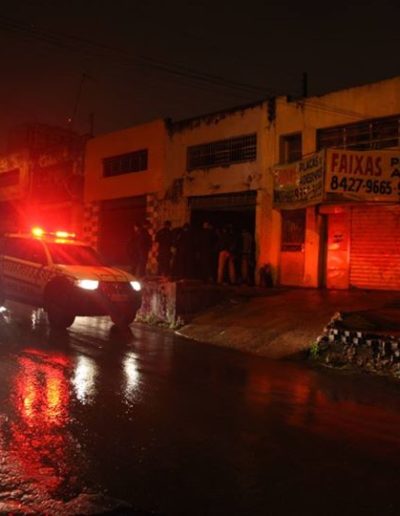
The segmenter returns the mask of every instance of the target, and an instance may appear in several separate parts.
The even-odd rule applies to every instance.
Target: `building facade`
[[[224,227],[231,224],[239,235],[244,228],[252,235],[254,243],[251,275],[255,274],[254,265],[265,259],[259,249],[268,249],[268,240],[265,236],[268,223],[268,215],[271,211],[271,188],[267,188],[269,179],[264,173],[266,166],[266,155],[264,149],[264,134],[267,122],[266,102],[258,102],[253,104],[176,123],[171,125],[167,168],[173,176],[175,181],[180,181],[180,195],[170,207],[171,211],[169,218],[173,221],[173,212],[180,214],[178,225],[188,221],[194,229],[199,228],[204,222],[208,222],[218,231]]]
[[[276,117],[266,133],[267,155],[276,161],[270,169],[275,181],[274,225],[271,235],[272,248],[269,258],[275,271],[278,283],[286,285],[333,288],[399,289],[400,285],[400,192],[399,188],[400,138],[400,77],[331,93],[323,96],[292,100],[276,98]],[[320,174],[315,184],[316,170],[311,167],[318,162]],[[313,187],[315,196],[310,193]]]
[[[159,226],[162,219],[160,208],[161,201],[167,188],[167,179],[165,172],[168,133],[166,124],[162,119],[149,123],[95,137],[88,141],[85,162],[84,215],[83,231],[85,240],[97,248],[110,262],[120,265],[129,265],[127,246],[135,223],[141,224],[147,221],[151,234]]]
[[[279,97],[179,122],[160,120],[94,138],[88,142],[85,169],[85,215],[84,232],[87,240],[98,248],[114,263],[127,263],[126,244],[134,222],[147,222],[153,235],[169,219],[174,228],[187,223],[198,229],[206,220],[218,229],[227,225],[249,230],[254,240],[252,273],[257,284],[261,279],[259,272],[268,267],[276,284],[301,287],[394,289],[400,287],[399,200],[400,98],[400,77],[314,97],[294,99]],[[155,270],[155,249],[152,250],[149,272]]]
[[[127,265],[129,261],[126,250],[126,245],[134,224],[146,222],[153,236],[166,220],[170,220],[174,229],[188,222],[198,229],[206,220],[216,227],[228,224],[249,229],[257,243],[256,252],[263,227],[261,220],[266,189],[263,184],[264,154],[262,150],[263,132],[266,121],[265,103],[261,102],[251,105],[176,123],[160,120],[93,138],[88,142],[85,165],[85,214],[84,231],[85,239],[100,250],[112,262]],[[149,272],[155,272],[155,248],[150,257]]]
[[[10,132],[6,151],[0,158],[0,231],[4,232],[29,230],[32,226],[40,225],[49,230],[64,229],[77,232],[82,226],[83,172],[84,149],[87,138],[65,129],[52,127],[41,124],[21,125]]]

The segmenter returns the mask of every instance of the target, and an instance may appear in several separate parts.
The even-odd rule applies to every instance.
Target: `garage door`
[[[127,252],[127,248],[128,242],[132,234],[134,223],[144,223],[146,214],[146,196],[135,197],[104,201],[101,206],[99,240],[99,250],[109,263],[119,265],[129,265],[129,258]]]
[[[400,289],[400,206],[385,206],[379,207],[367,206],[362,208],[356,207],[352,208],[351,227],[350,272],[350,286],[361,288],[395,290]]]

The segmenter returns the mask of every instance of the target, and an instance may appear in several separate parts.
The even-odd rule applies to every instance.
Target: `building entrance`
[[[255,221],[256,199],[256,192],[252,191],[248,192],[209,196],[193,197],[189,199],[189,205],[191,212],[191,224],[195,231],[200,229],[205,221],[210,223],[214,229],[216,237],[216,243],[217,249],[222,230],[231,225],[237,243],[234,260],[235,260],[235,275],[238,281],[242,280],[243,273],[242,268],[244,244],[242,231],[245,230],[251,234],[251,250],[249,254],[246,258],[248,270],[249,269],[247,282],[254,283],[255,255]]]
[[[106,201],[101,203],[99,237],[99,241],[98,246],[101,253],[110,264],[126,266],[130,264],[128,253],[128,243],[132,233],[134,224],[137,223],[141,224],[145,222],[146,214],[146,196],[133,197]]]

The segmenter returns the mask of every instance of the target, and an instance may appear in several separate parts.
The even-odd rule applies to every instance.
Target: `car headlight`
[[[136,291],[141,291],[141,287],[142,289],[140,282],[136,281],[131,281],[130,284],[132,288]]]
[[[76,281],[76,285],[81,288],[88,290],[95,290],[97,289],[99,285],[99,281],[95,280],[83,279]]]

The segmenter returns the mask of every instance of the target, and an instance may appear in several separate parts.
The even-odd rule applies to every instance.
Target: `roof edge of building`
[[[352,85],[347,87],[331,90],[320,94],[310,95],[305,97],[303,96],[297,97],[289,95],[282,95],[281,98],[283,97],[286,98],[288,103],[293,102],[298,102],[302,100],[306,100],[319,99],[347,91],[355,90],[359,89],[396,81],[396,80],[400,82],[400,75],[396,75],[388,78],[376,81],[369,81],[364,83]]]
[[[212,120],[224,118],[228,115],[262,106],[269,97],[264,98],[244,104],[212,112],[207,113],[181,120],[175,121],[171,119],[166,119],[166,124],[171,135],[186,129],[193,129],[203,122],[210,123]]]

